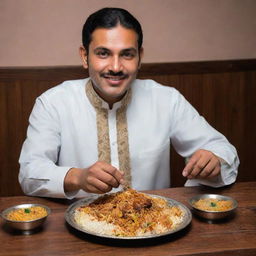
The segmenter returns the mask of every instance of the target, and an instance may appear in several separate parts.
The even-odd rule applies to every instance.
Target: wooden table
[[[152,193],[172,198],[188,206],[187,200],[194,195],[201,193],[216,193],[230,196],[234,198],[238,201],[238,208],[233,218],[215,223],[209,223],[193,216],[191,224],[186,228],[180,232],[159,239],[151,240],[140,240],[125,242],[121,242],[115,239],[109,240],[101,239],[86,235],[71,228],[65,221],[64,217],[66,209],[73,201],[22,196],[16,197],[0,197],[0,211],[15,204],[28,203],[41,203],[49,206],[52,210],[51,214],[40,231],[29,235],[25,235],[18,232],[14,232],[5,227],[1,218],[0,225],[0,255],[33,255],[38,256],[45,255],[49,256],[54,255],[70,255],[74,256],[79,255],[96,255],[100,256],[109,255],[113,256],[130,255],[156,255],[160,256],[169,255],[198,255],[202,256],[209,255],[215,256],[219,255],[226,256],[256,255],[256,182],[243,182],[224,188],[215,189],[205,187],[175,188],[153,191],[149,191]]]

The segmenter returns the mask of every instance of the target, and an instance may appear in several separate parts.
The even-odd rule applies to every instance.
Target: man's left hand
[[[221,168],[221,163],[219,158],[211,152],[210,151],[200,149],[200,150],[196,151],[189,160],[182,172],[183,176],[189,179],[199,178],[203,179],[207,179],[212,178],[220,174]]]

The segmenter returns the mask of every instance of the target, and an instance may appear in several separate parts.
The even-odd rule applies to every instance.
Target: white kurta
[[[137,190],[157,189],[170,187],[170,161],[169,154],[170,142],[177,152],[185,158],[190,157],[197,149],[204,149],[209,150],[224,160],[221,170],[221,175],[212,181],[202,180],[189,180],[188,185],[198,184],[198,183],[216,187],[233,183],[236,179],[239,160],[235,148],[229,143],[225,137],[209,125],[176,89],[160,85],[151,80],[135,80],[132,85],[132,99],[127,110],[127,119],[129,138],[129,146],[131,163],[132,185]],[[47,91],[38,97],[30,117],[27,137],[23,145],[20,157],[20,166],[19,180],[24,192],[29,195],[53,197],[67,197],[63,190],[64,179],[69,169],[73,167],[82,168],[88,167],[96,162],[98,157],[97,144],[96,112],[86,96],[85,89],[88,79],[67,81]],[[117,102],[109,112],[109,128],[112,165],[119,168],[116,132],[116,109],[121,105]],[[76,196],[84,196],[88,193],[80,190]]]

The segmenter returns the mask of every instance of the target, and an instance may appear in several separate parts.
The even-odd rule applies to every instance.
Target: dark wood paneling
[[[256,180],[256,173],[252,164],[252,160],[256,158],[254,147],[256,143],[256,66],[256,60],[235,60],[233,61],[197,62],[189,63],[171,63],[143,64],[139,74],[139,78],[147,78],[153,79],[167,86],[172,86],[178,89],[213,126],[225,135],[237,149],[241,162],[238,180],[243,181]],[[25,138],[29,115],[31,111],[36,97],[49,88],[54,86],[65,80],[82,78],[87,76],[87,72],[81,67],[42,67],[38,68],[0,68],[0,112],[1,116],[0,135],[0,195],[17,195],[22,194],[18,182],[18,173],[19,167],[18,162],[21,146]],[[171,152],[172,172],[172,186],[182,186],[184,183],[181,172],[184,166],[184,160],[173,151]]]
[[[141,68],[142,74],[148,76],[146,77],[150,77],[153,75],[159,76],[160,75],[193,74],[204,73],[214,73],[233,72],[246,71],[255,70],[256,63],[256,59],[245,59],[243,60],[234,60],[212,61],[190,62],[168,63],[151,63],[143,64]]]

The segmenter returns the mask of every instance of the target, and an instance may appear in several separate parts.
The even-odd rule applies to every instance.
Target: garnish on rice
[[[75,218],[76,222],[85,229],[91,231],[104,234],[118,236],[144,236],[166,232],[174,228],[176,224],[180,222],[184,212],[177,206],[170,206],[166,200],[162,198],[154,197],[136,191],[132,189],[128,189],[124,191],[105,195],[100,197],[88,205],[82,206],[76,209]]]

